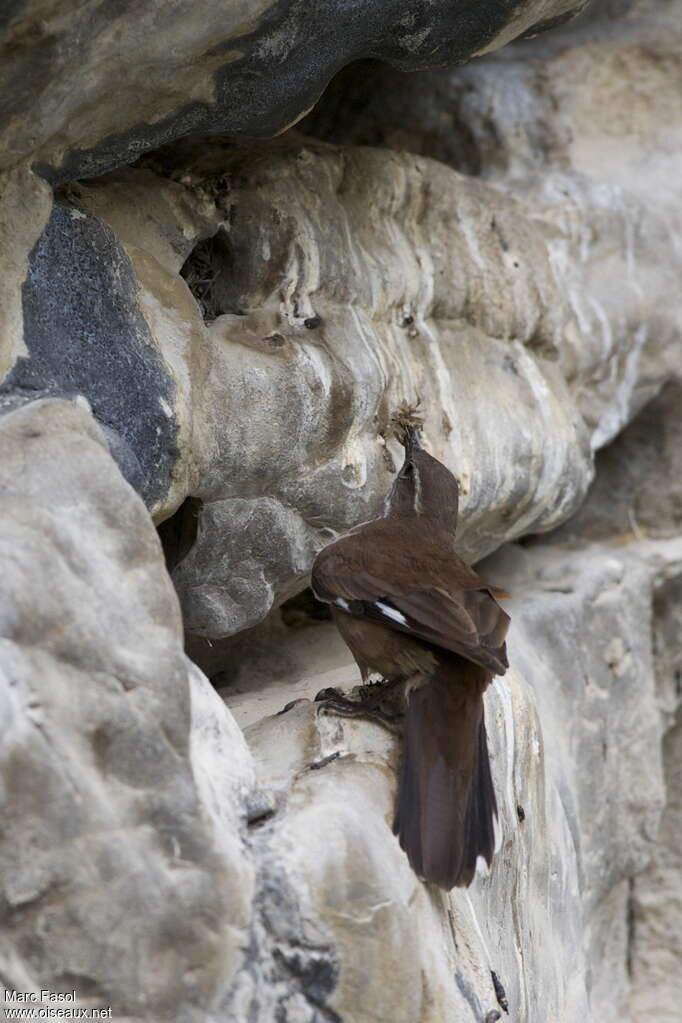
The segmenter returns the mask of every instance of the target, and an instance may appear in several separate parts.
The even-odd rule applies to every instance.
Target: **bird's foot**
[[[370,689],[374,689],[380,687],[390,684],[390,680],[382,677],[372,678],[365,682],[362,688]]]
[[[383,701],[395,688],[403,680],[400,678],[390,680],[382,678],[374,681],[370,681],[358,688],[360,699],[366,706],[374,706]]]
[[[340,690],[331,687],[321,690],[315,697],[314,702],[321,704],[319,710],[326,709],[333,710],[351,716],[361,715],[365,712],[365,708],[362,702],[350,698],[344,695]]]
[[[320,704],[318,711],[329,711],[349,717],[362,717],[377,721],[392,730],[397,730],[403,717],[402,713],[390,713],[377,706],[374,701],[349,699],[334,688],[328,688],[320,691],[315,698],[315,702]]]
[[[321,690],[314,696],[314,702],[322,702],[339,698],[343,699],[347,699],[339,689],[332,687],[327,687]]]

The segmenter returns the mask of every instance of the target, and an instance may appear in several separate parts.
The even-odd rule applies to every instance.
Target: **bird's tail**
[[[491,676],[484,668],[457,657],[442,664],[429,682],[411,691],[407,703],[404,749],[393,828],[417,876],[448,890],[456,886],[467,886],[473,881],[478,855],[491,863],[495,845],[494,818],[497,812],[488,754],[482,694]]]

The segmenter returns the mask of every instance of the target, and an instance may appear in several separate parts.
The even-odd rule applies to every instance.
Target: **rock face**
[[[659,744],[661,723],[652,668],[651,636],[637,625],[651,614],[653,581],[672,571],[679,581],[682,546],[676,542],[643,541],[624,551],[588,544],[579,552],[544,545],[525,551],[512,546],[486,564],[486,572],[520,592],[510,605],[515,628],[510,646],[511,673],[492,686],[485,700],[493,767],[504,832],[503,846],[489,877],[476,880],[470,893],[454,892],[447,903],[439,892],[426,892],[410,873],[390,829],[395,785],[396,745],[379,726],[317,716],[306,699],[281,716],[267,717],[245,730],[261,782],[284,807],[257,831],[256,854],[265,858],[268,878],[296,893],[296,904],[306,908],[297,932],[314,933],[319,972],[328,979],[325,1002],[342,1019],[402,1020],[484,1019],[497,1005],[491,971],[502,981],[513,1019],[602,1020],[618,1006],[624,1013],[631,984],[628,977],[630,880],[651,858],[665,794]],[[294,689],[295,695],[313,695],[320,677]],[[335,684],[353,684],[353,668],[336,672]],[[273,705],[282,698],[281,677],[271,684]],[[249,701],[236,697],[237,712],[248,713]],[[273,911],[277,928],[291,909]],[[388,975],[402,978],[399,985],[385,985]]]
[[[680,717],[680,621],[681,595],[680,576],[677,572],[659,584],[654,601],[654,650],[658,688],[658,701],[667,730],[663,746],[663,764],[667,799],[659,830],[656,850],[645,870],[631,881],[631,937],[632,1019],[657,1018],[672,1023],[678,1012],[680,990],[679,965],[682,960],[682,920],[679,894],[682,865],[680,854],[682,830],[682,778],[680,769],[682,736]]]
[[[675,375],[681,323],[679,306],[668,298],[676,289],[676,256],[661,265],[660,252],[674,253],[682,225],[676,183],[679,177],[682,120],[676,98],[681,84],[679,4],[626,3],[608,6],[599,4],[572,27],[533,42],[518,43],[499,54],[450,73],[425,73],[419,89],[390,69],[371,64],[338,78],[318,108],[300,127],[316,136],[338,144],[389,146],[432,157],[513,196],[544,229],[552,267],[562,278],[561,296],[572,312],[579,331],[567,330],[558,349],[559,364],[590,430],[593,448],[603,447],[657,392],[662,374]]]
[[[426,159],[362,149],[339,149],[294,141],[257,150],[192,144],[162,155],[150,170],[127,171],[70,188],[34,249],[22,295],[24,338],[30,357],[19,357],[3,386],[12,395],[29,383],[45,393],[84,392],[105,429],[118,464],[162,519],[191,496],[196,536],[173,571],[189,631],[215,639],[259,623],[272,606],[302,586],[314,554],[330,535],[374,514],[392,478],[398,448],[390,439],[389,414],[400,401],[422,398],[430,447],[459,473],[464,495],[460,544],[464,556],[477,559],[514,536],[555,527],[578,505],[592,476],[591,451],[608,432],[613,404],[627,417],[670,373],[670,356],[656,341],[645,363],[639,356],[650,308],[643,299],[636,310],[641,324],[621,341],[633,357],[614,362],[606,382],[590,322],[570,297],[578,274],[575,262],[556,263],[557,237],[530,207]],[[89,343],[97,364],[116,369],[117,348],[108,343],[99,350],[78,318],[80,285],[65,273],[48,274],[42,265],[55,244],[56,222],[75,252],[87,237],[115,246],[120,269],[100,268],[111,300],[91,312],[101,338],[114,336],[133,384],[110,387],[85,369],[81,346]],[[42,354],[46,324],[60,331],[71,354],[57,374]],[[581,284],[587,293],[603,277],[597,249],[593,266],[585,250]],[[583,416],[588,391],[609,402],[607,418]],[[97,252],[94,240],[87,253],[93,268],[115,255]],[[125,195],[148,211],[141,229]],[[570,253],[580,240],[571,226],[561,242]],[[159,175],[160,171],[182,177],[182,186]],[[576,350],[581,351],[582,370],[575,375]],[[316,207],[307,205],[314,182]]]
[[[22,290],[24,337],[29,353],[19,357],[0,388],[0,394],[9,397],[40,394],[65,396],[88,395],[97,419],[104,425],[120,466],[127,478],[150,504],[168,492],[177,430],[172,411],[175,400],[173,381],[165,363],[154,349],[150,331],[134,299],[137,282],[129,259],[104,222],[64,203],[55,203],[49,220],[30,257],[28,274]],[[92,311],[93,290],[98,293],[99,307]],[[121,426],[116,433],[108,424]]]
[[[81,1008],[113,1005],[115,1014],[131,1018],[204,1020],[240,968],[250,916],[253,864],[238,831],[246,790],[251,784],[249,756],[240,733],[205,679],[183,654],[180,610],[162,561],[160,545],[143,504],[121,476],[85,403],[46,398],[8,413],[0,421],[1,508],[0,673],[4,728],[1,745],[4,826],[0,848],[3,917],[2,972],[4,986],[17,992],[76,990]]]
[[[571,26],[559,24],[583,5],[575,0],[415,4],[374,0],[343,14],[338,5],[105,5],[10,4],[0,16],[0,137],[0,694],[6,726],[0,739],[0,980],[10,992],[76,991],[79,1008],[106,1008],[131,1023],[439,1023],[443,1020],[581,1023],[678,1019],[680,992],[680,594],[682,589],[680,251],[680,3],[606,2]],[[504,840],[489,875],[448,896],[417,881],[390,830],[400,742],[377,725],[318,712],[311,699],[323,686],[357,684],[348,652],[305,590],[314,553],[334,535],[377,513],[401,455],[389,426],[396,405],[422,398],[425,444],[457,473],[463,490],[458,548],[468,560],[489,556],[483,573],[511,590],[510,672],[486,693],[486,719]],[[457,70],[402,71],[451,64],[551,25],[554,31]],[[361,57],[385,60],[347,68],[298,130],[258,143],[301,117],[336,70]]]
[[[208,132],[271,137],[295,121],[312,106],[334,73],[353,60],[373,56],[405,69],[454,65],[503,44],[526,31],[538,30],[581,11],[586,0],[417,0],[363,0],[350,8],[331,0],[304,7],[295,2],[247,4],[241,0],[205,0],[191,5],[125,0],[114,9],[105,3],[53,7],[39,0],[12,0],[0,14],[0,109],[2,169],[30,160],[52,184],[98,174],[131,161],[146,151],[191,133]]]
[[[633,890],[631,878],[651,857],[665,793],[662,758],[652,755],[664,725],[657,700],[667,692],[669,715],[679,698],[667,677],[679,654],[673,616],[682,568],[681,540],[632,539],[624,546],[588,543],[580,550],[550,542],[498,553],[485,570],[520,593],[513,602],[512,673],[489,690],[486,711],[505,839],[490,876],[447,900],[416,881],[390,832],[396,741],[376,725],[318,715],[306,700],[280,716],[260,718],[245,730],[251,753],[213,691],[181,653],[179,613],[144,506],[118,472],[86,407],[54,398],[14,410],[3,419],[4,564],[3,658],[9,721],[2,751],[8,817],[17,822],[0,853],[7,920],[4,983],[17,990],[77,988],[82,1006],[112,1005],[130,1019],[399,1019],[483,1018],[497,1009],[493,970],[519,1020],[602,1018],[629,993],[626,964],[631,956],[645,980],[658,947],[651,926],[628,933],[628,906],[651,900],[646,873]],[[280,676],[270,688],[277,711],[286,695],[311,695],[324,679],[319,676],[298,687]],[[30,573],[37,543],[49,587],[38,605]],[[14,466],[30,441],[35,474],[21,475]],[[75,516],[71,490],[83,478],[81,513]],[[66,477],[58,452],[69,452],[76,479]],[[288,645],[279,635],[271,653],[281,664]],[[335,679],[352,685],[354,669],[346,667]],[[324,623],[293,631],[295,636],[330,628]],[[655,636],[641,628],[654,608]],[[401,976],[403,986],[385,985],[386,974]],[[252,821],[248,846],[243,839],[246,816]]]
[[[315,552],[332,534],[374,514],[391,482],[398,451],[390,436],[389,415],[400,402],[422,396],[431,447],[460,473],[466,508],[460,541],[464,555],[478,558],[515,534],[555,526],[577,506],[592,475],[589,436],[552,359],[575,324],[549,260],[546,237],[522,208],[475,182],[468,182],[434,162],[399,155],[289,143],[261,152],[190,146],[169,157],[187,183],[184,187],[140,169],[70,188],[32,254],[22,297],[24,340],[30,356],[19,356],[3,387],[17,398],[30,386],[45,393],[84,393],[103,426],[121,469],[162,519],[190,496],[199,522],[195,540],[173,572],[189,631],[213,638],[257,624],[276,603],[302,586]],[[86,237],[106,247],[102,254],[91,244],[81,276],[44,272],[46,252],[59,264],[58,232],[72,231],[74,252]],[[98,329],[92,340],[82,319],[79,282],[108,258],[117,269],[99,274],[109,299],[91,312]],[[83,344],[89,344],[97,365],[117,369],[117,351],[127,355],[113,387],[84,369]],[[71,355],[58,374],[41,354],[57,329]],[[143,229],[121,201],[126,189],[148,212]],[[319,210],[313,218],[305,205],[313,180],[318,182]],[[223,245],[208,258],[201,237],[210,229]],[[203,318],[188,289],[209,278],[212,288],[201,287]]]
[[[675,193],[656,186],[662,174],[676,181],[678,153],[652,135],[659,157],[642,168],[631,140],[653,120],[672,137],[680,127],[640,48],[633,43],[631,18],[567,29],[542,49],[530,43],[450,75],[429,73],[416,91],[396,71],[375,72],[361,116],[351,122],[342,103],[356,109],[352,81],[343,81],[305,128],[344,145],[299,139],[245,147],[205,139],[167,148],[137,167],[63,189],[41,235],[20,225],[28,264],[12,268],[21,303],[11,292],[2,360],[7,372],[0,401],[13,403],[40,394],[84,394],[107,435],[113,455],[159,521],[180,510],[170,531],[184,534],[183,553],[169,552],[188,631],[214,640],[253,626],[304,584],[314,553],[335,533],[373,515],[390,483],[397,453],[388,430],[389,415],[399,402],[422,396],[429,445],[461,478],[464,494],[460,546],[465,557],[479,559],[509,539],[558,526],[581,502],[592,475],[592,452],[604,445],[676,374],[681,311],[669,299],[679,275],[679,253],[666,242],[680,220]],[[586,142],[598,109],[584,85],[623,58],[648,97],[644,115],[632,104],[623,79],[611,74],[617,110],[609,134],[631,173],[594,158]],[[415,155],[348,145],[355,141],[399,143],[394,123],[400,113],[414,126]],[[639,16],[637,31],[669,53],[669,24]],[[86,311],[83,298],[95,280],[105,298]],[[16,193],[8,191],[6,220],[17,222]],[[51,341],[57,331],[68,356],[57,363]],[[65,250],[78,254],[78,269],[68,272]]]

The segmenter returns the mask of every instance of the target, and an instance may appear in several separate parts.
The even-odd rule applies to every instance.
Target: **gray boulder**
[[[679,703],[682,550],[679,485],[680,385],[680,3],[608,0],[581,20],[455,71],[399,72],[454,63],[565,19],[580,2],[356,4],[343,32],[337,5],[277,5],[261,12],[228,6],[108,5],[58,8],[31,0],[4,6],[0,44],[0,518],[0,801],[0,984],[27,997],[76,991],[77,1008],[106,1009],[129,1023],[365,1023],[457,1020],[586,1023],[678,1018],[681,965]],[[314,553],[333,536],[377,512],[401,454],[389,428],[392,410],[421,396],[427,444],[462,480],[460,551],[511,592],[510,672],[486,693],[486,712],[503,839],[490,872],[449,896],[416,880],[390,828],[400,741],[375,724],[321,713],[311,700],[321,687],[358,683],[348,651],[305,589]],[[337,69],[362,56],[391,62],[348,67],[300,130],[258,143],[300,117]]]
[[[291,2],[252,4],[206,0],[191,5],[127,0],[114,8],[101,4],[50,7],[39,0],[11,0],[0,13],[0,148],[3,153],[0,170],[30,161],[52,184],[95,176],[179,137],[206,132],[265,137],[277,134],[311,108],[336,70],[361,57],[375,56],[406,70],[455,65],[531,30],[539,31],[582,10],[587,0],[451,0],[408,2],[404,0],[364,0],[349,7],[330,0],[306,6]]]
[[[204,678],[183,653],[180,611],[148,512],[112,462],[104,439],[83,401],[44,399],[10,412],[0,420],[0,501],[3,527],[0,543],[0,676],[3,728],[0,750],[4,826],[0,842],[0,896],[4,920],[0,964],[4,988],[20,992],[76,992],[80,1008],[113,1007],[115,1015],[133,1019],[205,1021],[239,969],[249,923],[254,867],[242,836],[246,790],[252,785],[250,759],[241,734]]]

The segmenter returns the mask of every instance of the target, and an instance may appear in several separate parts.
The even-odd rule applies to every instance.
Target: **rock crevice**
[[[27,0],[0,15],[0,700],[6,725],[0,737],[0,976],[6,990],[76,992],[78,1009],[106,1008],[132,1023],[439,1023],[443,1020],[581,1023],[678,1019],[682,953],[679,905],[682,502],[680,495],[680,134],[680,1],[609,0],[569,26],[582,0],[325,4],[116,4],[56,5]],[[459,552],[511,591],[510,671],[486,692],[486,720],[503,837],[491,870],[448,896],[415,878],[391,829],[400,740],[378,724],[322,713],[312,698],[327,685],[350,689],[360,681],[347,650],[306,586],[313,557],[331,538],[378,513],[401,456],[389,426],[394,409],[421,397],[425,445],[457,474],[462,488]],[[345,68],[299,128],[269,139],[302,116],[337,70]],[[514,37],[553,26],[552,33],[488,53]]]

